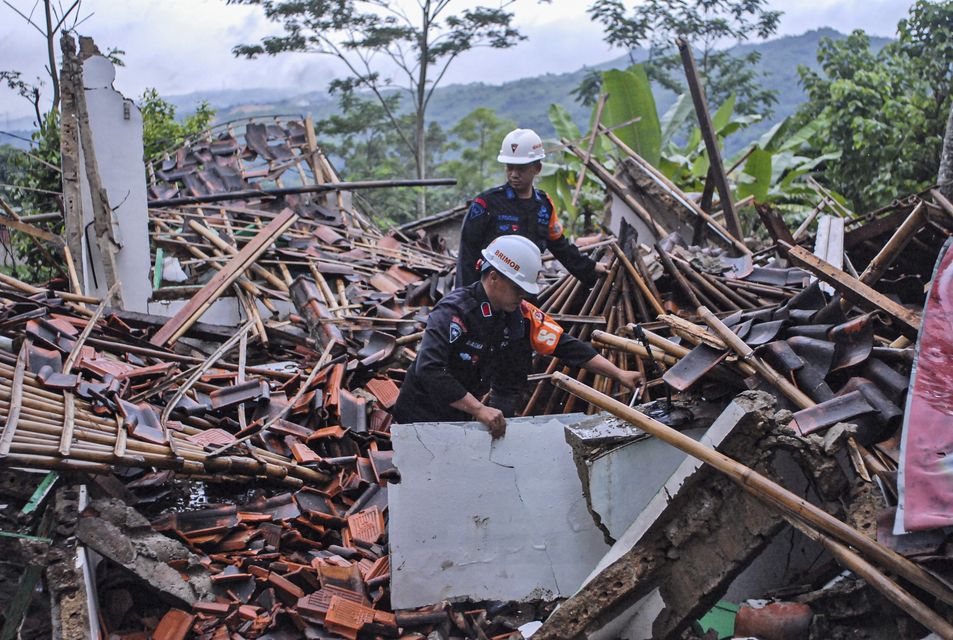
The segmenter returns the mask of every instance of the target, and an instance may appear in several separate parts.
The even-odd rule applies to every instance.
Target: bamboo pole
[[[645,346],[636,341],[621,337],[602,331],[593,331],[592,338],[593,342],[605,347],[626,352],[634,355],[645,360],[650,358],[648,350]],[[667,353],[653,351],[652,356],[657,361],[669,366],[676,365],[679,359]]]
[[[715,450],[603,394],[560,373],[555,373],[552,378],[554,384],[630,423],[665,442],[710,465],[727,476],[755,498],[772,507],[782,504],[789,513],[841,541],[852,546],[885,568],[892,570],[946,603],[953,605],[953,591],[939,580],[911,561],[871,539],[812,504],[762,475]]]
[[[665,310],[660,301],[635,267],[622,250],[617,243],[612,243],[610,247],[629,275],[641,292],[644,297],[652,307],[657,314],[664,314]]]
[[[859,555],[830,537],[819,532],[793,517],[785,516],[786,521],[810,539],[825,548],[842,566],[858,575],[870,586],[880,593],[903,611],[945,640],[953,640],[953,626],[939,615],[910,593],[898,585]]]

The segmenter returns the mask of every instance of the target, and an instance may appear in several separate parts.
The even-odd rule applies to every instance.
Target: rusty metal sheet
[[[716,349],[705,344],[701,344],[693,349],[663,375],[663,380],[675,389],[684,392],[727,357],[726,351]]]
[[[838,422],[848,421],[852,418],[866,414],[872,413],[876,410],[868,403],[864,395],[859,391],[852,391],[812,407],[796,412],[792,423],[803,436],[834,425]]]

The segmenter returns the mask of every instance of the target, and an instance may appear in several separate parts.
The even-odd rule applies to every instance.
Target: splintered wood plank
[[[266,226],[250,241],[198,292],[192,297],[188,304],[156,332],[150,342],[154,345],[159,346],[172,343],[184,334],[193,323],[197,321],[220,295],[229,287],[272,245],[274,241],[299,218],[291,209],[285,209]]]
[[[861,307],[880,309],[899,322],[905,328],[904,332],[916,334],[920,330],[921,320],[920,314],[909,310],[878,292],[866,284],[820,259],[801,247],[788,245],[782,242],[794,262],[812,272],[821,280],[829,284],[842,295]]]
[[[23,384],[30,343],[27,338],[23,343],[17,360],[11,385],[11,393],[8,414],[4,423],[2,434],[0,434],[0,457],[8,456],[16,430],[20,412],[23,393]]]

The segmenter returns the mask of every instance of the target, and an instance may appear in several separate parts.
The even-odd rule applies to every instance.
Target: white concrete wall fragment
[[[684,452],[656,438],[651,437],[621,445],[594,458],[589,463],[589,490],[591,507],[597,514],[613,539],[619,539],[625,532],[687,456]],[[682,433],[697,440],[704,434],[705,429],[692,429]]]
[[[563,426],[582,417],[576,416],[510,419],[506,436],[495,442],[480,423],[424,423],[393,426],[394,461],[402,478],[389,492],[389,535],[392,565],[391,597],[394,608],[412,608],[450,599],[521,601],[565,597],[576,591],[608,548],[587,509],[569,445],[564,441]]]
[[[102,183],[113,211],[113,235],[122,246],[117,255],[121,292],[125,309],[145,313],[151,292],[147,202],[142,133],[142,116],[137,106],[112,87],[116,72],[111,62],[103,56],[92,56],[83,62],[83,81],[95,153]],[[79,166],[83,208],[83,227],[88,230],[83,239],[82,269],[86,295],[102,297],[108,289],[102,269],[102,260],[94,231],[91,227],[93,209],[84,162],[80,161]]]

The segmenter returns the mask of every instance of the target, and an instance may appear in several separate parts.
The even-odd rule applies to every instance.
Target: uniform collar
[[[513,188],[507,183],[503,184],[505,194],[508,199],[513,200],[517,199],[518,197]],[[542,197],[539,189],[534,187],[532,197],[537,201],[542,201]]]
[[[479,280],[471,285],[470,286],[472,295],[476,301],[477,305],[476,304],[477,313],[479,313],[485,318],[491,318],[502,314],[495,313],[492,308],[485,290],[482,284],[482,281]]]

